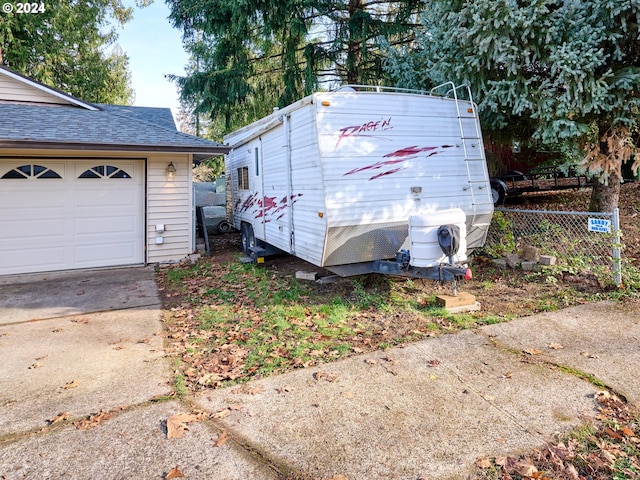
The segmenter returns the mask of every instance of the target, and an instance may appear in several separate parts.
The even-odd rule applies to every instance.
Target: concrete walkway
[[[356,356],[337,362],[203,394],[183,402],[161,399],[172,390],[171,364],[162,351],[161,312],[151,269],[141,268],[66,275],[45,287],[43,278],[0,287],[0,478],[163,479],[176,465],[186,479],[408,479],[468,479],[477,457],[522,453],[543,444],[556,433],[569,430],[596,413],[595,386],[566,370],[592,375],[636,404],[640,399],[640,312],[638,306],[601,302],[426,340],[408,346]],[[177,413],[207,411],[213,419],[189,422],[182,439],[167,438],[167,418]],[[83,306],[79,298],[110,297],[110,306],[92,302]],[[64,285],[61,291],[50,295],[51,310],[44,299],[54,285]],[[69,418],[49,426],[47,422],[66,412]],[[230,439],[219,441],[222,431]]]

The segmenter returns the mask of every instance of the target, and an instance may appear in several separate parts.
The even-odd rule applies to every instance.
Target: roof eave
[[[223,145],[207,147],[201,146],[157,145],[123,144],[85,143],[59,142],[36,141],[29,140],[0,140],[0,149],[19,149],[23,150],[30,149],[55,150],[96,151],[110,151],[153,152],[185,153],[197,155],[206,155],[210,156],[223,155],[229,152],[230,148]]]

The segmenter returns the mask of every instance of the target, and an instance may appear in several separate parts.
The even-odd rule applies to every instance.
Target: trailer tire
[[[241,228],[241,238],[242,250],[245,255],[251,255],[251,248],[255,246],[256,242],[254,233],[252,225],[247,223],[242,223]]]
[[[491,193],[494,206],[499,206],[503,204],[505,200],[506,194],[506,185],[502,181],[495,179],[490,180]]]
[[[217,229],[219,233],[225,234],[231,232],[232,228],[231,224],[229,222],[223,221],[218,225]]]

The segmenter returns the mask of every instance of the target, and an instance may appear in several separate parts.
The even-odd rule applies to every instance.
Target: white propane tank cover
[[[467,248],[466,237],[466,214],[460,208],[456,208],[409,216],[409,233],[410,265],[417,267],[430,267],[437,266],[443,263],[448,263],[449,259],[444,254],[438,242],[437,231],[441,225],[452,224],[457,226],[460,230],[460,243],[458,252],[454,257],[454,261],[459,263],[467,260],[466,253]]]

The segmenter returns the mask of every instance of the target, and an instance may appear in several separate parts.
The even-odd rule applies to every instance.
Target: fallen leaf
[[[173,415],[167,419],[167,438],[174,438],[179,439],[183,437],[184,431],[188,429],[187,424],[197,420],[197,416],[192,414],[186,413],[179,413],[174,415]]]
[[[623,438],[624,437],[610,428],[606,428],[604,431],[609,437],[618,440],[622,440]]]
[[[551,343],[550,345],[549,343],[549,348],[555,350],[562,349],[565,347],[561,344],[557,343]]]
[[[210,416],[214,419],[221,419],[226,417],[231,414],[231,410],[229,408],[225,408],[214,413]]]
[[[440,365],[441,363],[441,361],[436,359],[431,359],[433,360],[429,360],[428,365],[430,367],[435,367]]]
[[[368,358],[364,360],[364,362],[370,365],[375,365],[377,364],[377,360]]]
[[[253,387],[249,387],[245,385],[239,388],[237,388],[231,391],[232,394],[245,394],[254,395],[259,394],[264,392],[264,388],[261,386]]]
[[[49,419],[47,419],[47,422],[51,425],[69,419],[71,414],[68,412],[63,412]]]
[[[222,431],[218,436],[218,437],[214,443],[215,448],[216,447],[220,447],[227,441],[229,437],[227,432],[226,431]]]
[[[543,353],[542,351],[535,349],[530,349],[528,350],[524,350],[524,353],[526,353],[530,355],[539,355]]]
[[[106,420],[108,420],[113,416],[109,412],[102,410],[96,414],[92,415],[78,422],[74,423],[77,429],[81,430],[85,430],[97,427],[101,424]]]
[[[538,470],[534,465],[529,462],[531,461],[523,461],[520,465],[520,475],[527,477],[532,477],[536,472],[537,474]]]
[[[342,396],[349,399],[353,399],[355,396],[353,392],[344,392],[343,391]]]
[[[569,463],[565,468],[565,473],[568,477],[571,480],[578,480],[581,478],[575,466]]]
[[[44,365],[40,363],[35,363],[28,367],[28,369],[35,369],[43,367]]]
[[[68,389],[75,388],[79,386],[79,384],[75,379],[73,380],[68,382],[61,388],[65,389]]]
[[[581,352],[581,355],[588,358],[593,359],[597,359],[600,357],[596,354],[594,354],[587,352]]]
[[[508,379],[512,378],[513,372],[507,372],[507,373],[501,376],[500,378],[503,378]]]
[[[286,386],[276,389],[277,392],[282,394],[283,393],[288,393],[293,391],[293,388],[290,386]]]
[[[179,470],[177,466],[175,466],[172,470],[168,472],[169,473],[165,476],[165,480],[170,480],[176,478],[180,478],[184,477],[183,473]]]
[[[492,465],[491,460],[490,462],[489,458],[484,457],[482,458],[478,458],[476,461],[476,466],[480,468],[487,469],[491,467]]]
[[[317,372],[312,376],[318,381],[324,379],[329,382],[333,382],[337,379],[338,375],[335,373]]]
[[[507,458],[506,456],[502,456],[500,457],[496,457],[495,460],[495,464],[499,466],[505,466],[507,462]]]
[[[623,427],[621,430],[622,433],[627,436],[631,436],[631,437],[635,436],[635,433],[631,428],[627,427]]]

